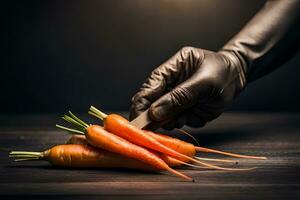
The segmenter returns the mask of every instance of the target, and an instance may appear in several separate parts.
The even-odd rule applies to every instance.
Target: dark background
[[[242,28],[245,23],[259,10],[265,1],[261,0],[242,1],[238,0],[118,0],[44,1],[10,1],[2,2],[1,17],[3,21],[1,25],[1,92],[0,104],[2,113],[48,113],[63,112],[70,108],[76,112],[86,111],[89,105],[92,104],[107,110],[128,110],[130,99],[152,70],[172,55],[180,48],[187,45],[212,50],[217,50]],[[236,110],[261,111],[300,111],[299,91],[300,57],[299,53],[284,66],[270,75],[250,84],[237,100],[231,109]]]

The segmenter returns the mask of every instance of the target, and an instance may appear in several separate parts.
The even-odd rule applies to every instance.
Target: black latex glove
[[[150,108],[150,117],[155,121],[162,122],[166,122],[163,127],[168,128],[180,127],[185,124],[194,127],[201,127],[207,122],[219,116],[232,101],[242,90],[248,82],[256,79],[280,66],[285,61],[289,59],[299,48],[300,30],[299,26],[300,0],[269,1],[262,10],[248,23],[244,29],[231,40],[218,52],[213,52],[206,50],[191,47],[187,47],[182,49],[166,62],[153,71],[138,93],[133,96],[131,106],[130,119],[134,118],[146,109]]]
[[[145,110],[150,107],[150,114],[153,120],[161,122],[169,120],[163,127],[168,128],[180,127],[185,124],[194,127],[201,127],[207,122],[219,116],[241,90],[244,87],[245,81],[240,62],[233,54],[226,52],[214,52],[191,47],[186,47],[182,49],[166,62],[154,70],[148,79],[143,85],[140,91],[133,97],[132,101],[131,118],[133,118]]]

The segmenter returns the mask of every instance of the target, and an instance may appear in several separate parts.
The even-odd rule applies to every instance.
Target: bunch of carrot
[[[167,171],[189,181],[194,181],[194,179],[172,168],[184,165],[196,168],[206,168],[224,170],[248,170],[250,169],[227,168],[214,165],[203,161],[204,160],[214,162],[236,162],[229,160],[203,158],[195,156],[197,152],[207,152],[221,154],[237,158],[266,159],[266,157],[249,156],[219,151],[194,145],[172,137],[140,129],[130,124],[128,120],[119,115],[113,114],[107,115],[91,105],[89,113],[103,121],[104,126],[94,125],[88,124],[69,111],[69,115],[65,115],[61,118],[71,125],[75,128],[69,128],[59,125],[55,125],[59,128],[74,134],[66,144],[56,146],[43,152],[34,152],[14,151],[10,152],[9,156],[15,158],[15,161],[42,160],[48,160],[53,166],[79,168],[127,168],[143,170],[162,171]]]

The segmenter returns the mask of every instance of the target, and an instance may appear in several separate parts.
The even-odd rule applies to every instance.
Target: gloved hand
[[[211,51],[190,47],[184,47],[170,59],[154,70],[148,79],[143,85],[139,92],[132,98],[131,118],[135,117],[150,106],[150,115],[153,120],[160,122],[168,121],[163,127],[169,129],[176,127],[180,127],[185,124],[194,127],[202,127],[206,122],[218,117],[242,89],[245,85],[245,77],[240,62],[233,53],[220,51],[216,53]]]
[[[219,116],[232,101],[242,90],[248,82],[255,80],[279,67],[299,50],[300,42],[300,0],[295,0],[291,1],[285,0],[275,0],[267,2],[261,11],[257,13],[249,23],[218,52],[213,52],[197,48],[187,47],[182,49],[166,62],[153,71],[138,93],[132,98],[130,117],[132,119],[150,107],[150,116],[153,120],[165,123],[164,128],[170,128],[179,127],[185,124],[194,127],[201,127],[207,122]]]

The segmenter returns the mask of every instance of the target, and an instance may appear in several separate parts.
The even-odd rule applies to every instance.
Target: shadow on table
[[[145,171],[136,169],[132,169],[116,168],[101,168],[103,169],[97,168],[62,168],[53,166],[49,164],[50,165],[40,164],[34,164],[31,162],[32,163],[27,162],[29,163],[24,163],[16,165],[12,165],[2,166],[3,169],[39,169],[55,171],[61,171],[61,172],[65,171],[69,172],[70,170],[74,171],[78,171],[77,170],[81,172],[84,171],[88,171],[92,172],[92,171],[96,172],[100,171],[111,172],[122,173],[141,174],[157,174],[157,172],[153,171],[154,172],[149,171]]]

